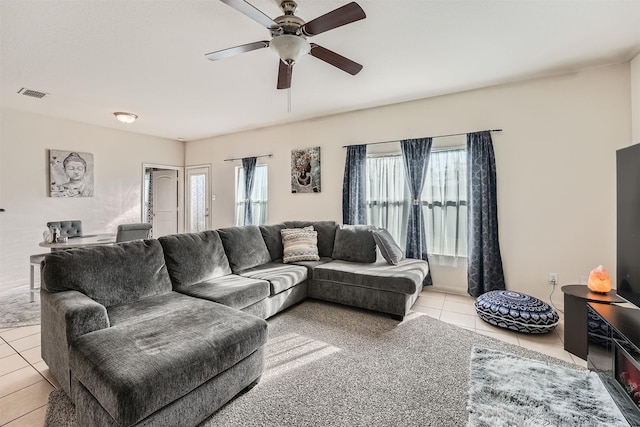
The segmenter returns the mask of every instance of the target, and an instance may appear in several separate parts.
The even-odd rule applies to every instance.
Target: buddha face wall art
[[[320,156],[320,146],[311,148],[292,150],[291,155],[291,193],[319,193],[321,189]]]
[[[93,155],[89,153],[56,150],[50,149],[49,154],[50,175],[49,178],[50,197],[92,197],[94,194],[94,164]]]

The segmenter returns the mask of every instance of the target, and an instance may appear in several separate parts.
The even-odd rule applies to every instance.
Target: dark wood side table
[[[561,289],[564,294],[564,349],[569,352],[585,360],[587,359],[588,340],[587,329],[587,302],[596,302],[606,304],[626,302],[622,298],[618,297],[615,290],[612,290],[607,293],[592,293],[586,285],[565,285]]]

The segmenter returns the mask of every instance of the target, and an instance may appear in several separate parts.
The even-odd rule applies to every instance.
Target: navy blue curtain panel
[[[416,138],[418,139],[402,140],[401,147],[407,180],[411,195],[411,201],[408,219],[407,232],[407,241],[405,255],[408,258],[420,259],[428,261],[427,252],[423,211],[421,196],[426,178],[426,175],[432,142],[432,138]],[[424,284],[430,285],[432,284],[430,271]]]
[[[244,169],[245,185],[245,194],[244,217],[244,225],[253,225],[253,216],[251,198],[252,193],[254,185],[256,164],[257,158],[255,157],[248,157],[242,159],[242,164]]]
[[[491,134],[488,130],[474,133],[467,134],[467,178],[469,204],[468,225],[468,293],[472,296],[477,297],[486,292],[494,290],[505,290],[505,284],[498,235],[497,195],[496,180],[496,167]]]
[[[367,149],[366,145],[353,145],[347,147],[347,151],[345,164],[342,201],[343,223],[352,225],[361,224],[366,224],[366,153]]]

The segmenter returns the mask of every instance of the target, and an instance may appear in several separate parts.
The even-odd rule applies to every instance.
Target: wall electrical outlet
[[[549,273],[548,276],[548,283],[551,285],[558,285],[559,283],[559,277],[558,273]]]

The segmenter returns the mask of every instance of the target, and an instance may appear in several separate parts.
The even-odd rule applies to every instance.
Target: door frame
[[[178,166],[149,163],[143,163],[141,171],[141,191],[140,198],[141,202],[140,213],[141,222],[146,222],[146,215],[144,207],[144,199],[145,177],[146,170],[151,168],[177,171],[178,178],[177,189],[177,227],[178,233],[184,233],[185,228],[184,187],[184,167]]]
[[[204,168],[208,170],[207,175],[208,179],[206,183],[206,192],[205,196],[208,209],[205,227],[206,231],[212,229],[213,222],[211,213],[212,211],[212,177],[211,179],[212,171],[212,164],[201,164],[197,165],[185,166],[185,231],[190,232],[188,224],[191,212],[190,211],[190,194],[189,183],[186,178],[189,174],[189,170]]]

